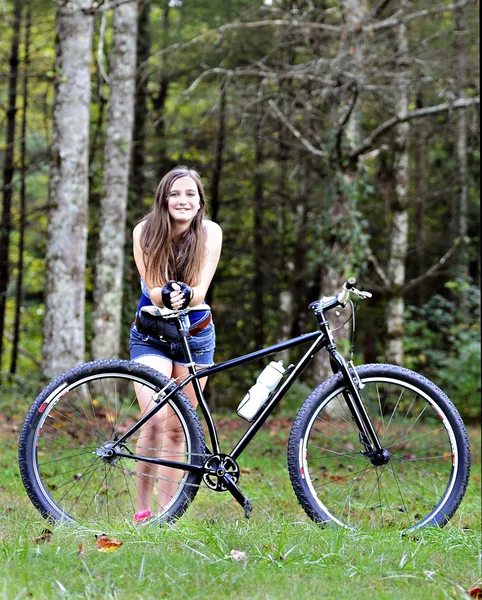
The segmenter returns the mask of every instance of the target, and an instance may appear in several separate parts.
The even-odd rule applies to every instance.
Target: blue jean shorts
[[[185,357],[180,342],[169,343],[161,341],[148,335],[144,335],[139,333],[134,323],[130,332],[130,356],[132,361],[144,356],[157,356],[168,360],[176,364],[184,365],[188,362]],[[215,328],[212,320],[209,325],[200,331],[197,335],[188,337],[188,343],[195,365],[205,367],[214,365],[215,335]]]

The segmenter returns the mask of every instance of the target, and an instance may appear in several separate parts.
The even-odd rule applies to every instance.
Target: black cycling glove
[[[186,308],[189,304],[193,296],[193,291],[191,287],[184,282],[171,280],[166,283],[162,289],[162,302],[166,308],[173,309],[170,296],[173,291],[179,291],[183,297],[183,301],[180,309]],[[173,284],[177,284],[179,288],[178,290],[173,289]]]

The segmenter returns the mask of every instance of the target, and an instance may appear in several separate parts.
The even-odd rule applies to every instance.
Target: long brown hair
[[[145,217],[140,239],[140,245],[143,252],[144,263],[146,268],[146,276],[152,286],[162,286],[169,280],[183,281],[189,285],[194,286],[199,284],[202,267],[204,262],[205,246],[205,234],[203,228],[203,220],[205,216],[206,199],[204,189],[199,174],[194,170],[184,166],[177,166],[165,175],[159,184],[151,210]],[[168,200],[171,187],[176,180],[187,176],[191,177],[196,183],[200,199],[200,207],[190,226],[178,239],[174,239],[172,228],[171,217],[168,210]]]

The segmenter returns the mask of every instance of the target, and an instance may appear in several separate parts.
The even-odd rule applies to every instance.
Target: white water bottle
[[[272,361],[268,365],[261,373],[258,377],[256,383],[252,386],[239,405],[237,410],[237,414],[249,422],[253,421],[270,394],[275,388],[283,376],[285,372],[282,361],[276,362]]]

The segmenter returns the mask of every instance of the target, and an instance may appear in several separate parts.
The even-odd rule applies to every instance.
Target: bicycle
[[[30,499],[43,516],[52,521],[116,521],[133,516],[139,477],[135,470],[136,460],[152,464],[152,477],[159,482],[159,465],[178,472],[176,492],[167,504],[155,507],[150,522],[159,523],[179,518],[193,500],[202,482],[216,492],[229,491],[249,517],[253,505],[239,487],[240,471],[237,459],[298,377],[322,348],[328,352],[333,374],[310,394],[294,419],[288,443],[288,472],[299,502],[311,520],[350,528],[390,526],[410,531],[423,526],[444,526],[457,510],[467,486],[470,467],[469,441],[462,419],[447,396],[427,378],[401,367],[381,364],[355,365],[346,362],[337,349],[326,313],[349,303],[353,297],[363,299],[372,295],[355,289],[355,279],[350,277],[339,294],[316,301],[308,306],[318,320],[317,330],[201,370],[195,369],[187,341],[189,309],[165,312],[164,317],[177,324],[190,375],[178,383],[141,364],[118,360],[90,362],[64,373],[41,392],[28,413],[20,435],[19,454],[21,476]],[[250,426],[228,454],[221,451],[217,430],[199,382],[201,378],[310,342],[310,346],[297,363],[290,365]],[[142,446],[148,421],[168,404],[174,412],[184,442],[183,451],[173,458],[168,449]],[[150,390],[155,406],[139,418],[135,387],[144,386]],[[210,440],[208,448],[199,416],[182,390],[192,381]]]

